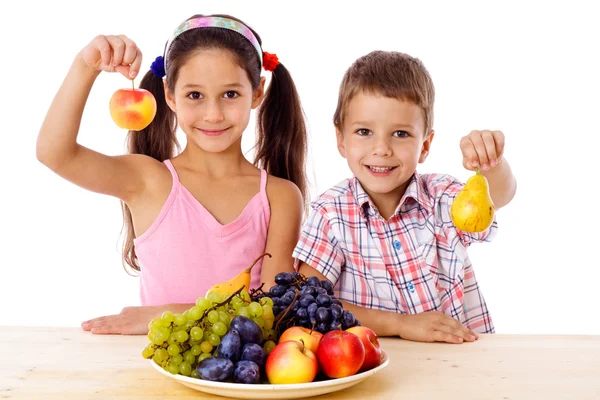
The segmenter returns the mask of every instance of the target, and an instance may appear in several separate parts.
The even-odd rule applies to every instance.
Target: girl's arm
[[[294,272],[292,253],[299,238],[302,220],[303,208],[303,199],[298,187],[290,181],[276,177],[268,176],[267,193],[271,211],[271,215],[265,252],[271,253],[272,258],[264,257],[262,266],[261,279],[265,291],[274,285],[274,277],[280,272]]]
[[[171,311],[173,314],[178,313],[182,313],[195,305],[193,304],[168,304],[157,306],[146,306],[126,307],[118,314],[99,317],[86,321],[81,324],[83,330],[96,334],[112,334],[135,335],[146,335],[149,331],[148,325],[152,319],[160,317],[166,311]]]
[[[140,173],[149,165],[161,164],[151,158],[141,155],[111,156],[104,155],[77,144],[77,137],[84,108],[94,82],[101,71],[119,72],[128,77],[137,75],[141,64],[142,56],[134,42],[124,36],[98,36],[76,56],[68,73],[49,109],[38,136],[37,143],[37,156],[38,160],[62,177],[80,186],[92,191],[115,196],[127,202],[143,189],[144,182]]]

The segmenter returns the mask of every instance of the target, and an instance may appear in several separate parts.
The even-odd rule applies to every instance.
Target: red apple
[[[305,346],[307,347],[314,353],[316,352],[320,341],[323,334],[315,330],[312,330],[308,328],[297,326],[292,326],[284,331],[279,338],[279,342],[283,342],[291,340],[295,340],[298,341],[302,340]]]
[[[271,384],[282,384],[305,383],[312,382],[317,374],[319,366],[315,354],[306,346],[300,342],[292,340],[290,341],[280,342],[270,353],[266,362],[265,371],[268,379]]]
[[[330,378],[340,378],[350,376],[356,374],[361,367],[365,357],[365,351],[364,346],[360,338],[356,335],[350,332],[339,330],[333,330],[324,334],[320,341],[316,355],[322,371]]]
[[[137,131],[141,130],[148,126],[155,116],[157,107],[155,99],[151,92],[144,89],[135,89],[119,89],[113,94],[110,100],[109,108],[112,119],[120,128]]]
[[[359,372],[363,372],[376,367],[381,363],[381,347],[377,336],[373,330],[365,326],[355,326],[345,330],[358,336],[361,340],[365,349],[365,358]]]

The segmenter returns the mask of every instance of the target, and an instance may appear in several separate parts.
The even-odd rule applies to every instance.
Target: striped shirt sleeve
[[[335,285],[339,279],[344,261],[344,257],[338,242],[333,233],[324,208],[315,206],[312,210],[304,225],[298,242],[295,248],[293,256],[298,262],[304,262],[314,268],[323,275]]]

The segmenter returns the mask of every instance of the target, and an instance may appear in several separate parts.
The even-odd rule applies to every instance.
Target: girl
[[[129,154],[113,157],[98,153],[77,143],[78,130],[85,104],[94,82],[101,71],[118,72],[131,79],[137,76],[143,56],[133,41],[125,36],[97,36],[76,57],[46,116],[37,140],[37,157],[45,165],[64,178],[86,189],[117,197],[122,201],[126,238],[123,248],[123,263],[139,272],[141,307],[126,307],[120,314],[93,319],[82,323],[83,329],[96,333],[146,334],[148,322],[165,311],[184,312],[213,284],[227,280],[248,266],[265,251],[273,256],[259,261],[252,271],[252,287],[273,285],[274,276],[281,271],[293,271],[292,251],[299,235],[306,185],[305,169],[306,139],[305,123],[296,88],[288,72],[275,55],[262,52],[260,36],[239,20],[225,15],[202,16],[198,14],[183,22],[167,43],[163,57],[158,57],[139,85],[153,94],[157,103],[157,113],[151,124],[140,132],[130,131],[128,137]],[[248,124],[251,110],[257,108],[257,153],[253,164],[244,157],[241,148],[241,137]],[[187,137],[185,149],[175,157],[177,124]],[[271,82],[265,93],[265,78],[260,76],[262,67],[272,72]]]

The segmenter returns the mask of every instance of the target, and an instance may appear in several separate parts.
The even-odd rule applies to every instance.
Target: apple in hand
[[[376,367],[381,363],[381,354],[382,356],[381,347],[378,338],[374,331],[365,326],[355,326],[345,330],[358,336],[361,340],[365,349],[365,358],[359,372],[363,372]]]
[[[110,100],[109,108],[112,119],[120,128],[136,131],[146,128],[154,118],[156,113],[157,107],[156,101],[152,93],[144,89],[138,89],[133,88],[129,89],[119,89],[113,94]]]
[[[279,342],[283,342],[291,340],[295,340],[298,341],[302,340],[305,346],[309,348],[313,353],[316,353],[318,346],[323,334],[315,330],[312,330],[308,328],[297,326],[292,326],[284,331],[279,338]]]
[[[324,334],[320,341],[316,355],[322,371],[330,378],[340,378],[350,376],[356,374],[361,367],[365,358],[365,351],[364,346],[360,338],[351,332],[339,330],[333,330]]]
[[[315,354],[302,343],[294,340],[280,342],[270,353],[266,362],[265,371],[268,379],[271,384],[282,384],[305,383],[312,382],[317,374],[319,367]]]

